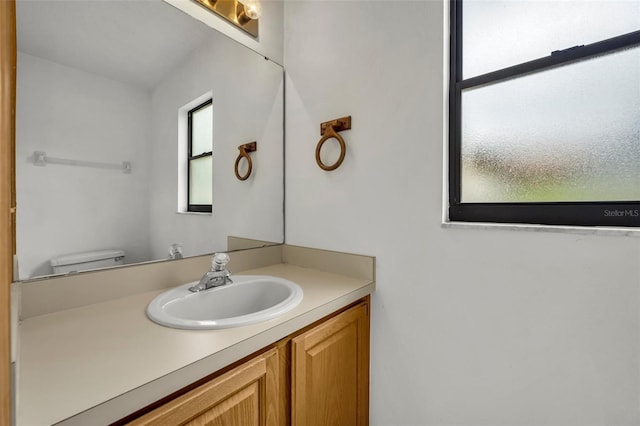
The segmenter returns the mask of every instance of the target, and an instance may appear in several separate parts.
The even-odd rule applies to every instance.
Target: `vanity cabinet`
[[[282,426],[286,425],[299,426],[363,426],[368,424],[369,396],[369,296],[357,303],[273,344],[271,348],[206,383],[147,413],[128,424],[137,426],[166,425],[195,425],[246,426],[251,425]]]

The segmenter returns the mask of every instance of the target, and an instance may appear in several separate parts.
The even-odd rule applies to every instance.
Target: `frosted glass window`
[[[462,202],[626,201],[640,200],[640,48],[636,48],[486,86],[462,91],[461,140],[462,174]]]
[[[463,77],[468,78],[550,55],[552,51],[565,49],[579,45],[584,45],[635,31],[640,28],[640,1],[631,0],[465,0],[463,7],[462,31],[463,37]]]
[[[191,136],[192,140],[191,145],[191,155],[195,156],[212,151],[213,132],[212,119],[213,110],[212,103],[208,103],[208,104],[192,112],[191,118],[192,122]]]
[[[212,205],[212,166],[213,162],[211,156],[207,156],[193,160],[192,159],[189,170],[190,172],[189,180],[190,204],[201,205]]]
[[[449,92],[449,220],[455,221],[596,226],[640,226],[640,0],[452,0],[450,4],[451,41]]]

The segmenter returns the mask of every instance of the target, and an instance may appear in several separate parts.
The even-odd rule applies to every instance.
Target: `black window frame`
[[[191,161],[206,157],[213,157],[213,151],[206,152],[193,156],[192,153],[192,117],[194,113],[212,104],[212,98],[187,111],[187,118],[188,149],[187,156],[187,189],[186,187],[187,195],[187,212],[193,212],[212,213],[212,204],[191,204],[191,188],[190,184],[191,176]]]
[[[640,30],[593,43],[554,51],[547,56],[480,75],[464,79],[462,72],[462,38],[463,0],[450,0],[450,55],[449,96],[449,221],[552,225],[585,226],[611,226],[640,227],[640,201],[582,202],[543,202],[461,203],[461,99],[463,90],[503,81],[612,53],[640,45]]]

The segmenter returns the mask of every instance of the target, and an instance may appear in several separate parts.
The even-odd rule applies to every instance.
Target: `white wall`
[[[298,1],[285,3],[286,131],[286,243],[367,254],[377,256],[377,290],[373,297],[372,324],[371,424],[379,425],[640,425],[640,323],[639,318],[640,242],[637,238],[491,230],[445,229],[441,227],[443,170],[444,21],[444,2],[430,1],[387,2],[367,1]],[[345,163],[335,172],[324,172],[315,165],[314,152],[319,136],[319,122],[352,114],[353,130],[342,132],[348,147]]]
[[[154,89],[152,97],[153,148],[151,154],[150,200],[151,204],[149,220],[153,258],[166,257],[169,243],[182,243],[185,256],[227,249],[228,235],[278,242],[283,240],[283,86],[283,68],[216,32],[179,68]],[[178,214],[178,110],[208,92],[212,92],[214,121],[213,126],[213,214]],[[234,175],[234,164],[239,152],[237,146],[257,140],[257,151],[251,154],[253,165],[252,175],[245,181],[239,181]]]
[[[134,87],[29,55],[20,53],[18,59],[16,138],[16,171],[18,199],[17,234],[20,279],[52,273],[49,263],[51,257],[75,252],[115,248],[125,250],[127,263],[148,259],[148,229],[146,225],[148,210],[146,153],[148,149],[150,114],[150,97],[148,93]],[[33,153],[37,150],[58,158],[117,163],[129,160],[132,164],[132,173],[127,175],[120,171],[62,165],[33,166]]]

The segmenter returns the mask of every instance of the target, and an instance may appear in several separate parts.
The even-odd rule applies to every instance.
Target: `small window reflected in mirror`
[[[210,99],[188,111],[188,158],[187,163],[188,173],[187,192],[188,196],[187,211],[192,212],[212,212],[213,156],[213,111],[212,100]]]

